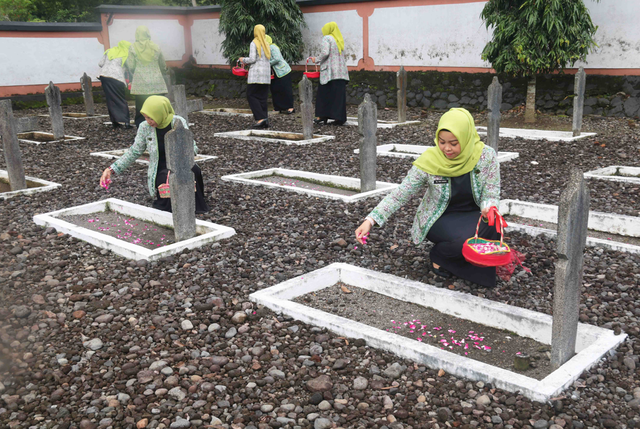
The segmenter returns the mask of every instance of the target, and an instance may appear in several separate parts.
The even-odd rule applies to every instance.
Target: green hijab
[[[279,47],[273,43],[271,36],[267,35],[265,35],[265,39],[267,43],[267,45],[272,46],[274,46],[279,49]]]
[[[485,144],[481,141],[477,132],[473,118],[467,110],[462,108],[453,108],[441,116],[437,129],[435,140],[435,147],[430,147],[412,164],[428,174],[449,177],[456,177],[461,176],[472,171],[479,160]],[[454,134],[461,146],[461,152],[455,159],[448,159],[439,147],[438,140],[439,133],[443,130],[447,130]]]
[[[154,120],[158,124],[158,128],[161,129],[165,128],[170,125],[174,116],[174,111],[168,98],[161,96],[154,96],[149,97],[144,103],[140,112]]]
[[[160,50],[159,46],[150,40],[150,33],[148,27],[144,26],[137,27],[135,35],[136,41],[134,44],[134,48],[136,55],[136,59],[140,61],[144,64],[149,63],[154,59],[156,53]]]
[[[125,40],[121,40],[116,47],[111,48],[106,51],[109,60],[112,60],[116,58],[122,58],[122,66],[128,57],[129,52],[129,48],[131,45],[131,43]]]
[[[329,22],[322,27],[322,32],[324,36],[329,35],[333,37],[336,42],[338,48],[340,53],[342,53],[344,46],[344,40],[340,30],[339,29],[336,22]]]

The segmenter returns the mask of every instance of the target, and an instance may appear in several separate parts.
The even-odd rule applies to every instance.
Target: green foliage
[[[493,38],[485,47],[482,53],[482,58],[489,61],[497,72],[518,76],[530,77],[563,69],[579,60],[585,60],[589,51],[595,44],[593,37],[597,29],[592,22],[588,10],[582,0],[489,0],[480,15],[488,28],[493,27]]]
[[[95,9],[98,5],[143,5],[150,4],[160,5],[165,4],[165,0],[0,0],[0,9],[3,1],[16,2],[22,3],[25,2],[30,3],[32,12],[29,21],[63,22],[92,22],[99,21],[99,15]],[[28,19],[18,19],[25,22]]]
[[[223,54],[232,65],[240,57],[245,57],[249,55],[249,46],[254,37],[254,26],[258,24],[264,25],[267,33],[279,47],[285,60],[290,63],[294,63],[303,59],[302,51],[303,45],[301,31],[302,26],[306,26],[303,15],[295,0],[221,0],[217,2],[221,5],[220,32],[225,35],[225,39],[222,43]]]
[[[27,21],[31,18],[31,14],[34,9],[31,0],[0,0],[0,21]]]

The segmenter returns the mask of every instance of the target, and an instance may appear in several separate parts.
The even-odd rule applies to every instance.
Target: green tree
[[[485,47],[482,53],[482,58],[489,61],[497,72],[519,77],[525,77],[529,80],[526,99],[525,122],[535,122],[535,96],[537,75],[560,71],[580,60],[584,61],[588,53],[595,45],[593,37],[597,29],[592,22],[588,10],[582,0],[489,0],[481,14],[487,28],[493,28],[493,38]]]
[[[31,18],[31,14],[34,8],[30,0],[0,0],[0,21],[27,21]]]
[[[222,43],[223,54],[232,65],[240,57],[249,56],[249,46],[254,37],[254,26],[258,24],[264,25],[267,33],[280,48],[283,56],[290,64],[302,60],[303,45],[301,31],[302,26],[306,26],[303,15],[295,0],[220,0],[217,2],[221,5],[220,26],[220,33],[225,35],[225,39]]]

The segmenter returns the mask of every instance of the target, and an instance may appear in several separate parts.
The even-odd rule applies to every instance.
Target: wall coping
[[[15,31],[38,32],[102,32],[102,24],[100,23],[83,22],[79,23],[55,22],[28,22],[6,21],[4,22],[0,22],[0,31]]]
[[[138,6],[116,5],[101,5],[96,7],[96,10],[100,13],[136,14],[144,14],[155,15],[160,14],[183,15],[206,13],[221,12],[221,6],[203,6],[191,7],[169,6]]]

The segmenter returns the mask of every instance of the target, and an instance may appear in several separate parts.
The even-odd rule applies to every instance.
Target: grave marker
[[[10,186],[12,191],[22,190],[27,188],[24,169],[22,161],[20,148],[16,133],[16,128],[11,105],[11,100],[2,100],[0,103],[0,135],[2,138],[4,155]]]
[[[201,99],[195,100],[187,100],[185,86],[183,85],[173,85],[173,95],[174,99],[173,104],[176,115],[183,117],[189,124],[188,114],[195,111],[203,110],[203,102]]]
[[[376,166],[377,156],[376,152],[377,146],[377,140],[376,136],[377,126],[377,105],[373,103],[369,94],[365,94],[364,101],[358,106],[358,124],[359,132],[363,137],[360,141],[360,172],[361,184],[360,188],[361,192],[368,192],[376,189]]]
[[[174,128],[166,134],[166,148],[167,166],[170,171],[169,180],[173,221],[176,242],[192,238],[196,235],[194,176],[192,169],[194,162],[193,134],[183,126],[182,121],[176,121]]]
[[[85,72],[80,80],[83,90],[83,95],[85,106],[87,116],[94,116],[95,114],[94,103],[92,89],[92,81],[90,77]]]
[[[574,137],[580,136],[581,132],[582,123],[584,107],[584,103],[586,83],[586,74],[583,67],[580,67],[575,76],[574,90],[573,111],[573,121],[572,128]]]
[[[579,305],[583,274],[583,259],[587,233],[590,199],[589,192],[585,185],[584,175],[581,171],[574,169],[571,174],[567,187],[561,196],[559,205],[557,247],[558,259],[555,270],[555,278],[553,312],[551,363],[553,370],[557,369],[575,354],[575,350],[579,312]]]
[[[45,91],[45,95],[49,110],[54,138],[57,140],[63,138],[65,134],[64,131],[64,126],[61,105],[61,96],[60,89],[51,82],[50,82]]]
[[[397,73],[397,95],[398,117],[398,123],[406,122],[407,102],[407,91],[407,73],[402,65]]]
[[[487,139],[486,143],[495,150],[496,154],[498,153],[501,114],[500,110],[502,102],[502,85],[500,84],[497,75],[493,79],[491,84],[488,89],[488,98],[487,102],[488,114]]]
[[[172,103],[175,101],[174,92],[175,74],[173,70],[171,69],[167,69],[167,73],[163,75],[167,89],[167,97]]]
[[[301,109],[304,139],[308,140],[313,138],[313,121],[314,117],[313,94],[313,90],[311,81],[304,74],[299,85],[299,93],[301,101]]]
[[[39,129],[38,116],[29,116],[27,117],[23,117],[15,119],[16,133],[22,133],[30,131],[35,131]]]

